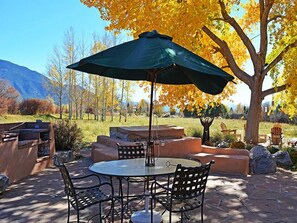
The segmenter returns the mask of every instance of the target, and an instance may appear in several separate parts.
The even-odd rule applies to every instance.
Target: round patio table
[[[170,175],[174,173],[176,169],[177,164],[180,164],[184,166],[192,167],[197,166],[202,164],[194,160],[185,159],[181,158],[170,158],[160,157],[156,159],[155,166],[145,166],[145,158],[130,159],[126,159],[107,161],[103,161],[95,163],[89,167],[90,171],[103,175],[111,177],[117,177],[121,178],[128,177],[146,177],[147,179],[151,177]],[[132,223],[149,223],[151,219],[151,214],[148,207],[148,201],[149,193],[150,192],[146,191],[146,195],[145,210],[139,211],[132,214],[131,219]],[[154,211],[154,223],[161,223],[162,219],[161,215],[157,212]],[[121,182],[120,185],[121,188]]]

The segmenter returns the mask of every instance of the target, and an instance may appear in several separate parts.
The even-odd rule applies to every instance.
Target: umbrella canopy
[[[89,73],[96,74],[107,77],[128,80],[144,80],[151,81],[151,90],[148,139],[148,149],[147,154],[153,153],[153,144],[151,136],[153,93],[154,83],[171,84],[179,85],[188,84],[194,84],[202,91],[213,95],[221,93],[228,82],[233,80],[233,77],[216,66],[195,54],[173,42],[170,36],[159,34],[156,30],[140,34],[138,39],[121,44],[80,60],[79,62],[72,64],[67,67],[76,70]],[[147,166],[154,165],[154,157],[149,155]]]
[[[155,30],[151,32],[145,32],[139,35],[139,39],[134,40],[121,44],[85,58],[76,63],[69,65],[68,68],[80,71],[118,79],[131,80],[146,80],[164,84],[172,84],[176,85],[193,84],[202,91],[213,95],[221,93],[228,82],[233,80],[233,77],[216,66],[188,50],[173,42],[171,37],[160,34]]]

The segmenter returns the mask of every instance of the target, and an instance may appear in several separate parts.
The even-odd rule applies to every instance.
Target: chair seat
[[[224,125],[226,124],[222,122],[220,125],[221,127],[221,132],[225,135],[231,135],[235,137],[236,139],[240,141],[241,139],[241,134],[238,134],[236,129],[227,129],[226,125]]]
[[[135,183],[142,182],[146,181],[146,178],[144,177],[124,177],[126,178],[122,178],[130,182],[131,183]]]
[[[78,209],[81,210],[93,205],[93,204],[98,203],[105,201],[107,201],[111,199],[111,197],[105,194],[97,187],[95,188],[87,189],[79,192],[75,195],[77,196]],[[75,199],[71,199],[71,203],[76,210],[77,206],[73,203],[75,203]]]
[[[172,199],[172,209],[170,206],[170,196],[169,196],[166,194],[160,195],[158,194],[155,199],[162,205],[167,209],[171,210],[173,212],[179,212],[188,211],[192,210],[196,208],[199,208],[202,204],[201,200],[197,198],[185,199]]]

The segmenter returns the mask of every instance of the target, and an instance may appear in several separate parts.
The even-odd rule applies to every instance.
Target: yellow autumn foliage
[[[181,45],[220,67],[251,86],[258,84],[253,82],[257,76],[263,82],[267,75],[261,73],[265,68],[265,64],[275,60],[278,56],[281,57],[270,74],[275,82],[275,86],[286,83],[287,89],[283,93],[283,108],[287,113],[296,114],[296,67],[297,55],[296,51],[297,21],[297,5],[296,0],[258,0],[241,1],[236,0],[131,0],[81,0],[81,2],[89,7],[94,7],[99,10],[101,18],[110,22],[106,29],[118,33],[123,30],[127,31],[136,39],[141,32],[155,30],[173,37],[173,41]],[[162,85],[159,99],[167,104],[193,107],[214,101],[218,103],[235,93],[235,84],[229,83],[221,95],[213,96],[204,94],[192,85],[184,86],[178,86]],[[244,74],[244,64],[250,57],[253,61],[253,74]],[[216,43],[202,30],[206,27],[219,39]],[[247,44],[255,38],[262,42],[260,46],[256,45],[248,49]],[[221,54],[225,43],[230,53]],[[236,31],[230,24],[235,22],[240,26]],[[282,50],[286,48],[291,42],[292,46],[282,54]],[[233,63],[233,69],[231,70],[229,63]],[[229,15],[224,18],[224,13]],[[267,15],[267,20],[262,19]],[[216,44],[221,41],[221,46]],[[241,39],[246,35],[247,39]],[[240,37],[238,32],[242,32]]]

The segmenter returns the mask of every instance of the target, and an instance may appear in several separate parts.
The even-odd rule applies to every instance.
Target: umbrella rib
[[[149,70],[147,71],[148,75],[147,81],[148,79],[148,81],[152,81],[156,82],[156,81],[158,74],[159,74],[170,69],[177,66],[176,65],[175,63],[172,64],[164,68],[157,70],[159,69]]]

